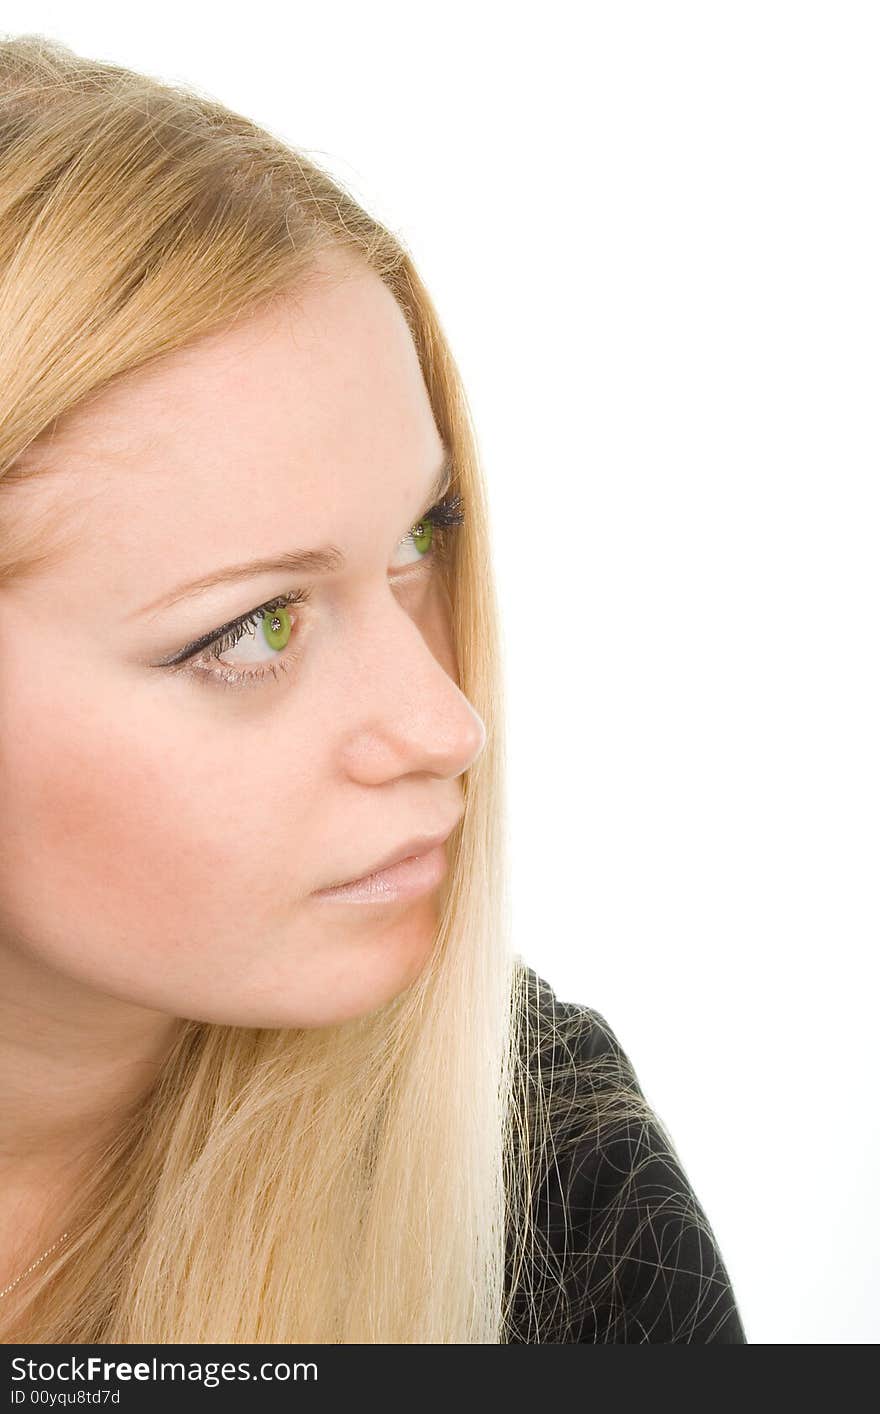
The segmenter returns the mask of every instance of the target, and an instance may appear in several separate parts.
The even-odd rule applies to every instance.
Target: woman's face
[[[313,891],[365,873],[414,835],[449,831],[463,814],[460,778],[485,745],[485,727],[458,687],[446,594],[430,550],[407,534],[429,507],[444,453],[407,325],[390,292],[373,273],[353,267],[345,279],[314,285],[260,316],[174,353],[73,415],[39,459],[61,473],[24,486],[16,512],[69,532],[57,561],[0,592],[0,775],[4,838],[0,861],[0,952],[80,990],[172,1015],[228,1024],[314,1027],[365,1014],[402,991],[428,962],[443,884],[409,901],[362,904],[315,899]],[[159,666],[205,635],[283,595],[308,590],[309,600],[261,617],[217,661],[215,644],[178,666]],[[345,560],[327,573],[275,566],[210,584],[227,567],[332,544]],[[222,672],[264,674],[235,687]]]

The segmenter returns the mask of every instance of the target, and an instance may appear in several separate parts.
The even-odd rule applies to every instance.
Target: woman
[[[5,834],[0,871],[0,1326],[8,1343],[744,1341],[735,1301],[710,1228],[617,1040],[597,1012],[562,1001],[508,946],[503,820],[504,782],[498,630],[483,482],[465,396],[436,312],[402,244],[308,159],[222,106],[31,35],[0,44],[0,295],[3,329],[0,452],[0,772]]]

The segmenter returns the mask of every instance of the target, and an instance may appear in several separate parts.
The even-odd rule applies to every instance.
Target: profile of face
[[[227,1025],[317,1027],[368,1013],[400,993],[426,965],[436,931],[441,883],[412,897],[367,904],[316,897],[316,891],[368,873],[416,835],[446,834],[463,816],[462,776],[486,743],[484,724],[460,690],[450,630],[450,604],[433,549],[411,532],[432,505],[444,453],[410,333],[394,298],[376,274],[352,264],[339,279],[313,281],[268,310],[179,349],[73,412],[40,452],[53,471],[22,489],[21,514],[76,528],[56,560],[0,591],[0,773],[4,842],[0,858],[0,971],[24,984],[27,978],[99,1013],[109,1003]],[[332,546],[334,562],[303,569],[281,564],[218,580],[223,569]]]

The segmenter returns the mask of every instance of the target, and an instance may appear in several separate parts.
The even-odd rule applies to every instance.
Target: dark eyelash
[[[309,591],[299,590],[279,597],[250,611],[245,615],[202,636],[171,657],[162,661],[158,666],[167,667],[175,667],[187,663],[200,653],[214,645],[218,646],[217,656],[233,647],[240,639],[248,626],[257,624],[263,615],[273,611],[283,605],[305,602],[309,596]]]
[[[250,627],[256,628],[263,617],[279,608],[309,602],[310,590],[302,589],[283,595],[255,608],[239,618],[203,636],[160,665],[167,667],[182,667],[210,649],[209,657],[218,659],[235,647]],[[448,556],[448,534],[464,523],[465,516],[462,496],[458,493],[450,493],[433,506],[411,527],[409,535],[430,521],[433,531],[430,556],[425,558],[443,560]],[[279,665],[268,665],[262,672],[240,674],[236,677],[230,675],[229,684],[233,686],[236,682],[254,680],[274,673],[274,667]],[[222,676],[209,668],[206,675]]]
[[[434,505],[412,528],[413,530],[424,521],[431,521],[434,528],[442,531],[456,527],[462,524],[465,518],[463,507],[463,499],[459,493],[452,493]]]

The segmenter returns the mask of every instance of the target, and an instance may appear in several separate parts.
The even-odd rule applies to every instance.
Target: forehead
[[[66,559],[77,542],[92,561],[108,557],[148,573],[140,582],[145,596],[160,592],[170,575],[193,569],[193,546],[199,536],[208,540],[206,569],[253,549],[255,554],[277,545],[279,525],[295,519],[309,538],[332,537],[334,507],[387,481],[394,496],[436,463],[439,438],[412,339],[404,317],[387,287],[369,269],[330,267],[294,293],[280,298],[260,312],[171,354],[115,383],[34,445],[25,458],[49,471],[22,489],[21,511],[70,530],[60,542]]]

